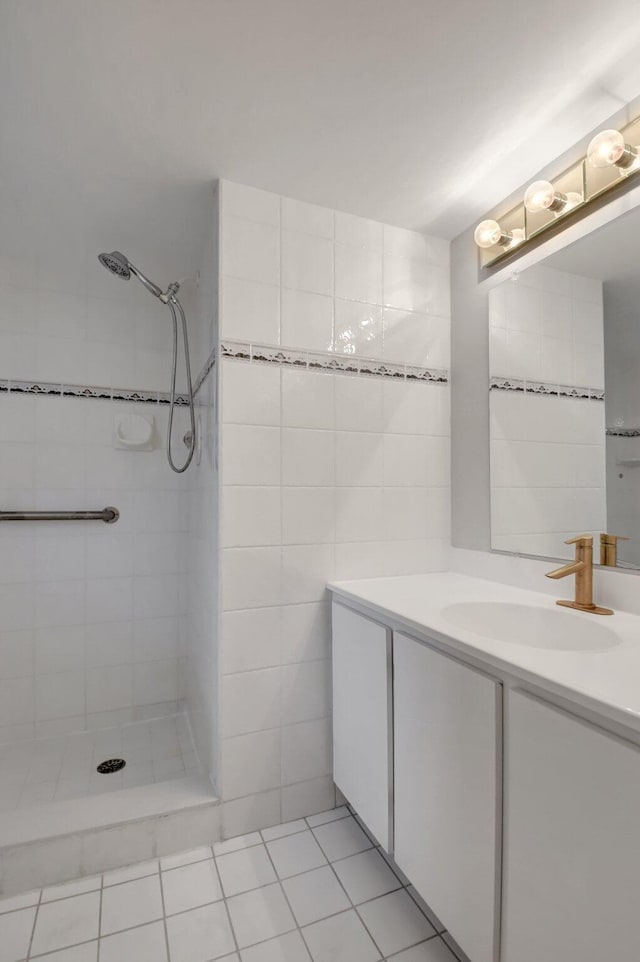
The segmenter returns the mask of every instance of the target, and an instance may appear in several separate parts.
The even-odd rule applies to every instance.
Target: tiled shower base
[[[0,815],[0,896],[10,896],[38,885],[51,885],[71,878],[103,872],[136,861],[164,855],[220,837],[220,806],[210,779],[199,772],[186,717],[178,715],[106,729],[0,747],[0,796],[3,810]],[[112,758],[127,760],[122,771],[101,775],[95,770],[99,764]],[[0,962],[5,961],[0,940]]]
[[[383,962],[456,962],[464,959],[444,929],[347,809],[343,808],[169,857],[149,860],[114,871],[0,901],[0,959],[4,962],[208,962]]]
[[[179,714],[104,730],[83,732],[0,746],[0,811],[4,812],[120,790],[199,774],[199,769],[186,716]],[[111,759],[124,759],[127,765],[120,771],[102,775],[96,771],[98,764]]]

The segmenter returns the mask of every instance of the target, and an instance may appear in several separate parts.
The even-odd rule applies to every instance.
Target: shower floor
[[[186,715],[178,714],[147,721],[128,724],[109,729],[82,732],[10,745],[0,746],[0,811],[7,811],[161,782],[198,774],[199,768]],[[109,759],[125,759],[126,765],[122,770],[108,774],[101,774],[96,771],[98,765]]]

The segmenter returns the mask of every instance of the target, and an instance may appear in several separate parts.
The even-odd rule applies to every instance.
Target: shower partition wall
[[[202,245],[201,283],[185,282],[180,294],[188,316],[199,420],[208,437],[200,438],[192,466],[182,475],[169,470],[163,448],[168,428],[172,338],[170,313],[138,285],[119,284],[102,270],[92,251],[84,271],[57,274],[45,265],[0,258],[2,307],[0,314],[0,511],[91,511],[113,505],[120,512],[116,524],[95,521],[0,522],[0,810],[7,814],[71,799],[214,772],[216,582],[204,583],[215,571],[216,487],[213,412],[216,387],[213,350],[217,324],[216,206],[214,198],[207,239]],[[188,452],[181,440],[190,427],[184,377],[178,380],[173,452],[180,465]],[[128,449],[116,435],[130,415],[140,415],[153,430],[143,450]],[[122,758],[127,763],[98,773],[99,763]],[[201,754],[194,749],[191,720]],[[184,355],[177,366],[184,373]]]

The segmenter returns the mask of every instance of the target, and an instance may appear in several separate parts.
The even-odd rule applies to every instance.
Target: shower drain
[[[126,763],[125,759],[110,759],[100,763],[97,767],[97,772],[103,774],[109,774],[117,772],[121,770],[125,767]]]

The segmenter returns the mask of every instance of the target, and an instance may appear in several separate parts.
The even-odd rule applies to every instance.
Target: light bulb
[[[497,221],[489,219],[481,222],[476,228],[474,234],[474,239],[477,246],[483,249],[488,249],[500,243],[504,235]]]
[[[546,210],[553,209],[554,202],[556,199],[556,194],[553,185],[548,181],[540,180],[531,184],[526,191],[524,197],[524,204],[527,210],[531,213],[537,213]]]
[[[588,147],[587,156],[588,161],[592,167],[601,168],[614,165],[623,168],[629,167],[635,162],[637,155],[637,149],[625,143],[623,135],[619,131],[611,129],[601,132],[592,139]]]

